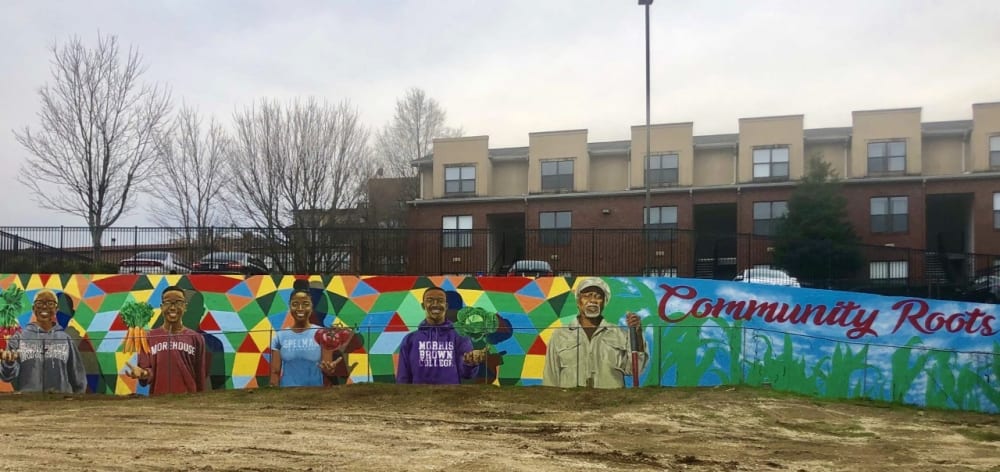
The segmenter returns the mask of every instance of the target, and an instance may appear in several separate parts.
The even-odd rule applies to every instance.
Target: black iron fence
[[[775,244],[770,238],[748,234],[719,234],[689,230],[595,229],[538,230],[508,229],[444,231],[437,229],[331,228],[247,228],[225,227],[194,228],[110,227],[96,240],[86,227],[0,227],[0,272],[7,273],[113,273],[140,269],[122,266],[122,261],[145,252],[170,252],[182,267],[161,270],[185,272],[196,262],[211,253],[247,253],[261,261],[267,272],[373,275],[400,274],[504,275],[517,260],[541,261],[557,275],[641,276],[646,275],[689,277],[733,280],[750,268],[767,267],[780,269],[774,257]],[[940,253],[917,249],[860,244],[861,265],[858,270],[846,275],[834,271],[837,261],[826,261],[831,271],[813,270],[812,276],[795,281],[804,286],[947,298],[954,298],[1000,264],[1000,255],[963,253]]]

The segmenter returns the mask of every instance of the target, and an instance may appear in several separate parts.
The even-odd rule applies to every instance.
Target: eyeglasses
[[[54,301],[37,301],[32,304],[36,307],[43,308],[51,308],[55,307],[59,304],[58,303]]]
[[[161,302],[161,306],[166,307],[180,307],[186,305],[186,301],[182,300],[164,300]]]

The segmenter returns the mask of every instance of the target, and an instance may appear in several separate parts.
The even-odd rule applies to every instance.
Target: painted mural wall
[[[483,350],[486,359],[467,382],[512,386],[597,382],[597,386],[674,386],[759,385],[826,398],[865,398],[952,409],[1000,413],[1000,308],[995,306],[695,279],[665,278],[602,278],[610,292],[602,311],[609,335],[589,335],[574,322],[583,307],[576,293],[584,278],[456,277],[255,276],[199,275],[82,275],[0,274],[0,324],[5,340],[31,323],[33,302],[40,289],[51,289],[58,297],[56,320],[77,346],[84,366],[88,393],[149,395],[150,387],[126,374],[144,346],[131,336],[136,322],[145,334],[162,324],[161,297],[166,287],[176,285],[186,290],[188,303],[181,322],[203,336],[209,387],[213,389],[254,388],[270,383],[271,346],[277,333],[292,326],[289,301],[296,279],[308,279],[316,324],[332,328],[324,334],[354,333],[340,348],[344,352],[337,383],[394,382],[399,368],[401,342],[426,318],[421,303],[426,287],[443,287],[448,307],[447,316],[475,349]],[[641,340],[629,339],[626,313],[634,313],[641,321]],[[146,303],[153,309],[145,318],[122,308]],[[16,382],[0,382],[0,392],[19,388]],[[575,357],[584,348],[595,354],[591,361]],[[613,358],[617,350],[625,350],[624,358]]]

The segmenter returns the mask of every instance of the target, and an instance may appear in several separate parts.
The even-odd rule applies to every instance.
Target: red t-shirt
[[[150,370],[150,378],[140,384],[150,384],[150,395],[170,393],[190,393],[204,391],[208,369],[210,353],[206,351],[204,338],[198,333],[186,327],[179,334],[171,334],[163,328],[157,328],[149,331],[148,338],[151,354],[140,353],[138,359],[139,367]]]

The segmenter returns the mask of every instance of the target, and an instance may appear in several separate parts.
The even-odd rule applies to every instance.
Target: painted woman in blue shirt
[[[326,377],[335,375],[336,368],[343,358],[334,359],[334,352],[320,345],[316,340],[316,332],[324,328],[311,322],[313,315],[313,303],[308,290],[308,281],[296,281],[290,300],[290,314],[293,320],[291,328],[277,331],[271,343],[271,366],[270,385],[284,387],[307,386],[324,386]]]

